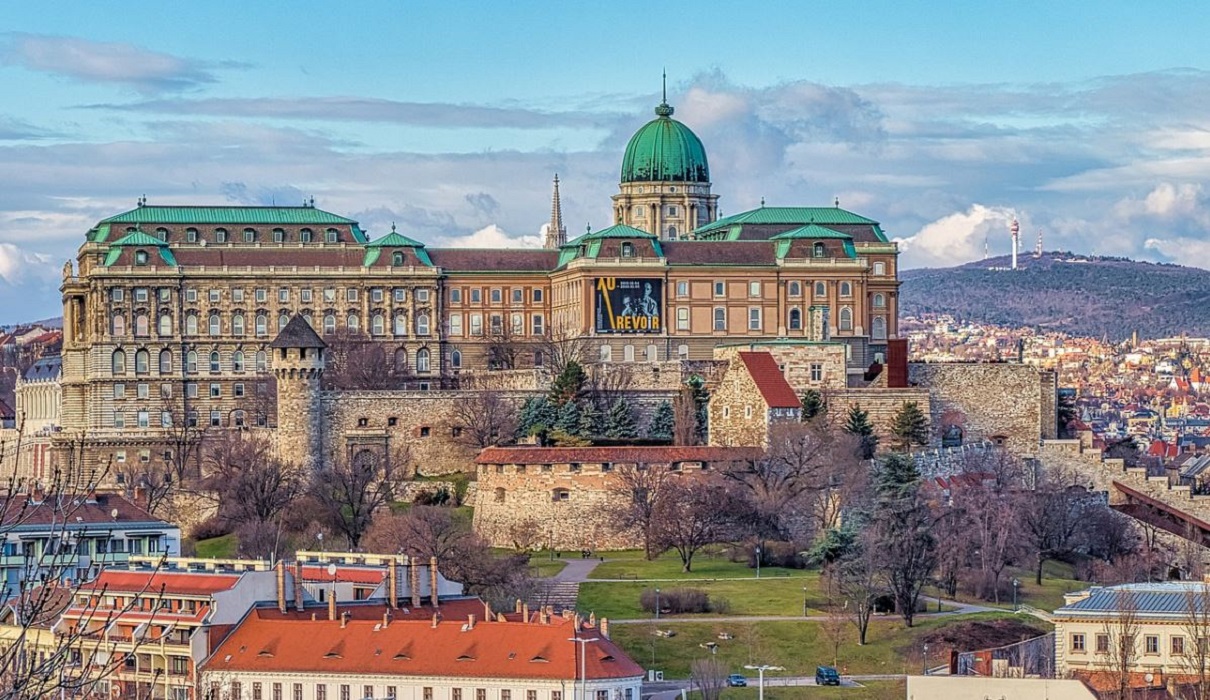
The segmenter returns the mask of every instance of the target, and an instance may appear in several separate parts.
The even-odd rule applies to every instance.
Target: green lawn
[[[810,613],[816,614],[825,602],[820,589],[818,572],[795,571],[794,575],[771,578],[756,578],[657,583],[589,581],[580,585],[577,609],[613,619],[632,619],[649,617],[650,613],[642,611],[639,606],[640,595],[644,589],[659,588],[666,590],[677,587],[685,587],[706,590],[713,604],[724,598],[728,604],[727,609],[717,614],[734,615],[771,615],[802,616],[805,596]]]
[[[661,629],[675,629],[677,635],[671,638],[654,636],[655,624],[648,623],[611,626],[611,636],[642,666],[665,671],[667,678],[688,678],[691,662],[710,653],[702,645],[708,642],[718,643],[716,655],[731,672],[747,673],[742,666],[755,663],[784,666],[786,675],[812,675],[817,665],[831,665],[833,654],[824,623],[800,621],[780,622],[700,622],[679,624]],[[1003,613],[983,613],[975,615],[949,616],[937,619],[920,619],[912,629],[905,628],[900,618],[878,618],[871,625],[867,646],[857,646],[855,628],[850,624],[844,624],[838,664],[844,674],[897,674],[919,672],[924,664],[919,637],[943,626],[970,620],[988,620],[1011,617],[1046,631],[1045,624],[1032,618]],[[719,633],[733,634],[733,640],[719,640]],[[930,666],[944,662],[939,656],[928,661]]]
[[[238,550],[238,542],[235,533],[199,541],[195,544],[197,556],[201,558],[235,558]]]
[[[557,575],[566,567],[567,562],[562,559],[550,559],[548,552],[536,552],[530,557],[529,566],[532,576],[547,578]]]
[[[904,681],[865,681],[860,688],[843,687],[845,688],[830,687],[798,686],[776,687],[766,686],[764,696],[766,700],[903,700],[906,690]],[[721,695],[722,700],[758,700],[758,691],[754,677],[749,681],[753,684],[746,688],[726,688]]]
[[[705,578],[736,578],[753,577],[756,571],[744,562],[730,562],[723,547],[716,546],[708,548],[696,554],[693,560],[691,573],[683,573],[680,558],[673,552],[664,553],[652,561],[646,561],[642,550],[632,550],[596,553],[607,560],[597,566],[589,576],[593,579],[682,579]],[[761,572],[762,578],[771,578],[800,575],[801,571],[780,568],[764,567]]]
[[[1064,604],[1063,594],[1088,588],[1091,584],[1086,581],[1075,580],[1072,566],[1060,562],[1049,561],[1044,564],[1042,586],[1035,584],[1034,570],[1010,568],[1005,571],[1004,579],[1010,581],[1015,577],[1021,584],[1018,593],[1019,602],[1045,611],[1053,611]],[[960,590],[956,598],[960,601],[995,607],[997,603],[981,600]],[[1012,594],[1010,588],[1008,593],[1003,596],[998,606],[1007,610],[1012,609]],[[929,587],[925,592],[934,597],[938,591]]]

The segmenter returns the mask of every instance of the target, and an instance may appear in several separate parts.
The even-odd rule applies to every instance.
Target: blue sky
[[[559,171],[569,229],[606,225],[624,143],[658,102],[660,69],[667,68],[675,114],[704,139],[724,214],[770,204],[824,204],[839,196],[844,207],[879,220],[901,241],[908,266],[945,265],[979,258],[986,238],[994,254],[1008,251],[1007,221],[1019,217],[1029,247],[1040,228],[1053,248],[1210,266],[1210,115],[1210,62],[1198,38],[1210,28],[1210,3],[1075,3],[710,3],[202,3],[164,10],[164,3],[8,4],[0,11],[0,323],[59,314],[58,271],[95,220],[128,209],[142,193],[153,203],[295,203],[312,194],[321,208],[357,218],[377,236],[391,225],[435,245],[536,245],[549,209],[550,178]]]

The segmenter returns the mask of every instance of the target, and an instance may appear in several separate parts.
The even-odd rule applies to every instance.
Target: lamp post
[[[804,594],[803,611],[803,616],[804,618],[808,616],[808,589],[805,585],[802,590]]]
[[[760,579],[761,555],[761,548],[758,544],[755,548],[756,579]]]
[[[660,590],[657,586],[655,589],[655,608],[654,610],[655,618],[658,622],[660,614]]]
[[[600,640],[597,638],[578,638],[578,629],[575,635],[568,640],[581,645],[580,654],[580,667],[579,678],[581,687],[580,696],[580,700],[584,700],[586,696],[586,644]]]
[[[764,691],[764,680],[763,680],[765,671],[783,671],[785,667],[766,665],[745,665],[744,668],[750,670],[758,670],[758,700],[764,700],[763,689]]]
[[[927,643],[924,643],[923,648],[923,675],[928,675],[928,653],[929,647]]]
[[[1018,591],[1021,584],[1020,580],[1016,578],[1012,579],[1013,593],[1013,607],[1014,611],[1019,611],[1018,602]]]

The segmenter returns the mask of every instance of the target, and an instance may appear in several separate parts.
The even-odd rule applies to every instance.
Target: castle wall
[[[855,405],[866,411],[882,446],[890,445],[895,439],[890,430],[894,416],[898,413],[907,402],[916,402],[922,411],[928,412],[930,405],[930,392],[924,388],[889,389],[885,388],[854,388],[825,391],[824,396],[827,407],[827,415],[834,426],[843,427],[849,410]]]
[[[964,417],[964,438],[966,442],[1003,439],[1008,449],[1015,454],[1032,456],[1038,453],[1040,440],[1054,437],[1056,432],[1057,387],[1055,374],[1026,365],[1005,363],[910,363],[909,380],[915,386],[926,387],[930,398],[930,416],[934,439],[938,441],[943,415],[950,411],[960,412]]]
[[[803,342],[781,343],[776,342],[768,343],[754,342],[749,344],[716,348],[715,359],[730,359],[742,351],[769,352],[781,367],[788,383],[800,394],[807,389],[825,390],[842,389],[848,386],[846,366],[846,345],[842,343],[811,343]]]

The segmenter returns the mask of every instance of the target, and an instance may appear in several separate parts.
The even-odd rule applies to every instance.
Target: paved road
[[[553,578],[557,581],[569,583],[582,583],[588,580],[590,574],[601,561],[596,558],[585,559],[581,558],[570,558],[565,560],[567,565]]]

